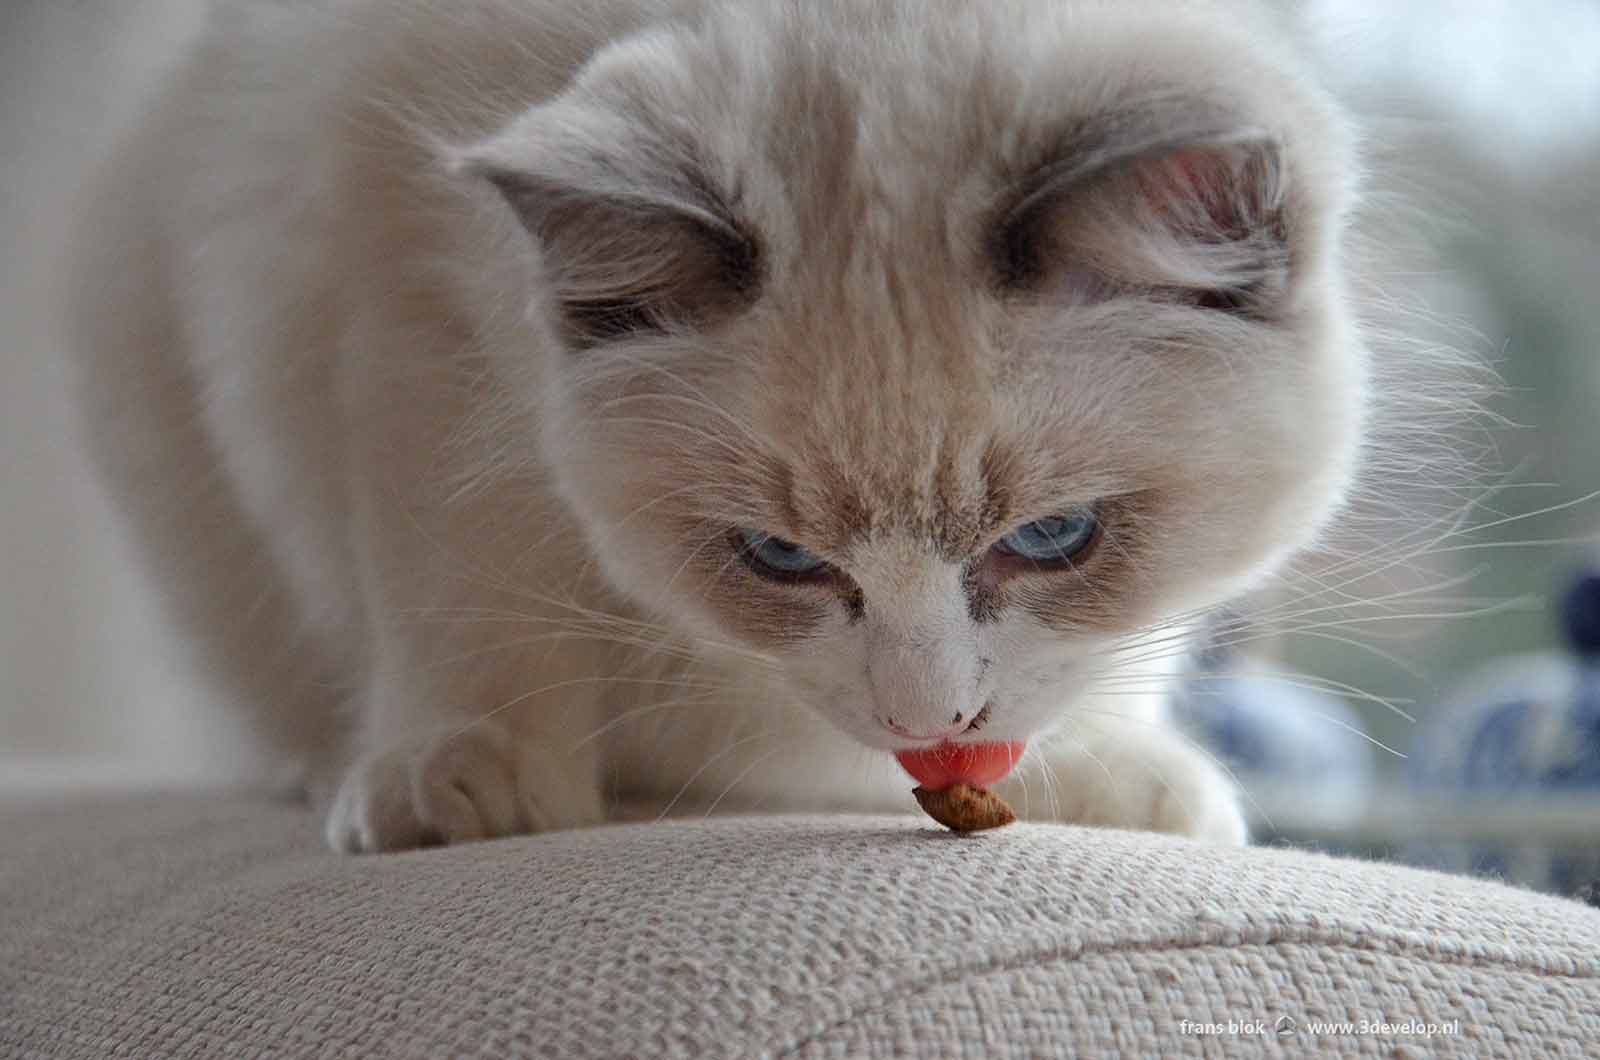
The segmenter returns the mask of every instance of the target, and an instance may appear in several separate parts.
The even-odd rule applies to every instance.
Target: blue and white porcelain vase
[[[1423,797],[1493,800],[1528,810],[1527,840],[1426,840],[1407,851],[1412,860],[1438,868],[1499,876],[1526,886],[1579,897],[1600,905],[1600,760],[1600,571],[1580,576],[1565,594],[1560,611],[1570,652],[1514,656],[1497,661],[1468,676],[1426,721],[1407,767],[1411,788]],[[1566,820],[1578,822],[1562,835],[1549,835],[1540,822],[1539,804],[1563,807]],[[1592,805],[1592,830],[1585,826]]]
[[[1242,792],[1255,841],[1293,840],[1332,850],[1343,849],[1337,838],[1342,826],[1361,815],[1374,780],[1372,745],[1367,742],[1360,717],[1338,696],[1315,689],[1312,678],[1270,671],[1229,650],[1212,648],[1203,654],[1172,703],[1172,717],[1180,732],[1209,753],[1232,773]],[[1300,826],[1283,833],[1279,828],[1291,822]]]

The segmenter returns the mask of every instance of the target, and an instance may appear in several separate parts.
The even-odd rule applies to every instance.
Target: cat
[[[1167,724],[1164,703],[1195,632],[1212,610],[1251,590],[1322,533],[1349,496],[1369,422],[1369,357],[1348,298],[1344,233],[1359,181],[1354,130],[1269,9],[1243,2],[823,0],[276,0],[227,3],[88,184],[71,245],[77,383],[87,440],[163,598],[221,699],[239,702],[275,752],[302,765],[335,849],[360,853],[599,824],[625,804],[712,809],[911,811],[914,802],[894,756],[952,742],[1023,750],[1002,792],[1028,816],[1244,843],[1248,829],[1226,773]]]

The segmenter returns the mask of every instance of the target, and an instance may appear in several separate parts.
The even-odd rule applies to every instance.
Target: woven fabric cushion
[[[1274,849],[1221,850],[1151,835],[1025,824],[971,838],[946,835],[917,818],[735,818],[618,826],[383,857],[335,857],[322,850],[315,822],[301,810],[239,796],[134,795],[10,804],[0,815],[0,1055],[7,1057],[624,1057],[1023,1057],[1061,1055],[1290,1054],[1600,1056],[1600,912],[1575,903],[1466,879]],[[1222,1036],[1186,1035],[1184,1022],[1222,1024]],[[1314,1029],[1321,1020],[1355,1022],[1350,1034]],[[1362,1035],[1360,1020],[1402,1025]]]

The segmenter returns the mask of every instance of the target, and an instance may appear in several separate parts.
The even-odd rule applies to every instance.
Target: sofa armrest
[[[337,857],[322,850],[316,824],[303,809],[244,796],[132,793],[0,805],[0,1055],[57,1057],[270,1055],[288,1057],[395,1056],[976,1057],[1274,1051],[1380,1055],[1600,1055],[1600,910],[1487,882],[1278,849],[1229,849],[1152,835],[1037,824],[957,838],[916,817],[752,817],[621,825],[387,856]],[[1347,1034],[1315,1028],[1321,1021],[1354,1023]]]

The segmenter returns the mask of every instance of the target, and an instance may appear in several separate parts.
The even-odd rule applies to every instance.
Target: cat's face
[[[538,385],[546,451],[608,577],[635,599],[701,637],[755,648],[777,661],[798,696],[866,745],[894,750],[940,739],[1021,739],[1038,733],[1111,672],[1162,670],[1161,649],[1115,654],[1139,630],[1207,608],[1245,589],[1321,526],[1348,481],[1361,423],[1362,360],[1340,302],[1334,246],[1343,179],[1339,127],[1318,99],[1213,17],[1058,4],[928,5],[920,2],[773,6],[615,47],[600,55],[565,98],[533,111],[474,156],[536,236],[553,294],[535,308],[557,336]]]

